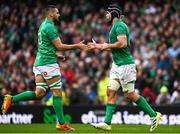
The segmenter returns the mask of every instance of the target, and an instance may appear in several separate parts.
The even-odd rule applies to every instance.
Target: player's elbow
[[[58,51],[62,51],[62,47],[59,45],[56,46],[56,47]]]
[[[127,43],[126,40],[121,40],[117,42],[119,42],[118,48],[119,46],[119,48],[123,48],[127,47]]]
[[[121,48],[119,49],[127,47],[127,43],[120,43],[120,45],[118,45],[118,48]]]
[[[64,51],[65,49],[62,47],[61,47],[56,48],[60,51]]]
[[[64,51],[65,50],[62,44],[60,45],[58,45],[56,46],[57,50],[62,51]]]
[[[57,49],[57,50],[62,51],[64,50],[64,46],[60,39],[59,38],[52,41],[52,42]]]
[[[127,47],[127,43],[123,43],[125,44],[122,44],[121,48],[123,48]]]

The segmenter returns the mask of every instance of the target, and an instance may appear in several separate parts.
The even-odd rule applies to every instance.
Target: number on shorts
[[[42,72],[42,75],[45,77],[47,77],[48,73],[46,72]]]

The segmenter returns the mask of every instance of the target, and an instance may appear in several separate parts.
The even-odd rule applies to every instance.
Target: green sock
[[[111,125],[111,122],[113,114],[116,108],[116,105],[114,104],[107,104],[106,107],[106,113],[104,122],[109,125]]]
[[[157,114],[151,107],[145,99],[144,97],[140,96],[140,98],[135,102],[137,105],[139,107],[147,114],[151,117],[155,117]]]
[[[60,124],[64,124],[65,122],[63,112],[62,98],[61,96],[53,96],[53,106],[57,117],[58,121]]]
[[[12,97],[12,102],[14,103],[22,101],[35,100],[36,99],[36,95],[34,91],[27,91],[23,92]]]

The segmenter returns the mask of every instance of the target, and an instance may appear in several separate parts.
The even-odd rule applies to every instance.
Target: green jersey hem
[[[134,64],[134,61],[130,62],[118,64],[114,62],[114,64],[115,64],[119,66],[125,65]]]
[[[42,64],[44,63],[38,64],[37,63],[32,66],[36,67],[41,66],[45,66],[50,64],[54,64],[58,62],[56,61],[57,62],[53,61],[52,62],[46,63]]]

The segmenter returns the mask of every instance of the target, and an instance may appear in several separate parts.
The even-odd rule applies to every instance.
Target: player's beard
[[[56,20],[54,17],[54,24],[56,25],[60,23],[60,15]]]
[[[105,22],[109,25],[113,24],[112,23],[112,17],[110,13],[108,11],[105,17]]]
[[[104,19],[106,23],[107,23],[110,27],[112,23],[112,19],[108,19],[106,18]]]

